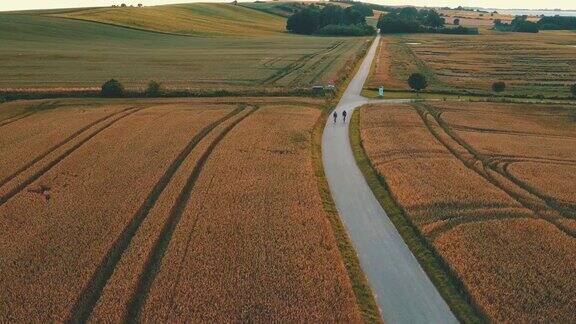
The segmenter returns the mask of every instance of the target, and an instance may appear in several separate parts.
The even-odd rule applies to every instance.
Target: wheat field
[[[312,157],[312,130],[321,116],[323,101],[303,98],[261,98],[70,100],[20,101],[1,105],[0,154],[4,181],[0,185],[0,228],[5,235],[1,236],[0,322],[59,322],[66,321],[117,322],[135,318],[144,321],[333,321],[362,322],[362,316],[318,189]],[[66,127],[53,127],[64,122]]]
[[[575,320],[576,292],[576,254],[576,188],[570,171],[574,163],[574,149],[576,130],[574,126],[574,107],[563,105],[443,102],[433,102],[425,104],[369,106],[362,108],[360,118],[362,144],[377,172],[383,177],[395,200],[463,284],[474,306],[492,321],[540,321],[571,322]]]

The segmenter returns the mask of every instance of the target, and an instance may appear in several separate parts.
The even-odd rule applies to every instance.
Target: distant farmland
[[[291,98],[245,98],[190,100],[95,100],[21,101],[0,105],[0,248],[2,252],[0,284],[0,322],[58,322],[69,320],[119,321],[138,318],[152,322],[239,322],[243,321],[328,322],[360,322],[362,316],[317,186],[312,156],[312,129],[320,117],[322,101]]]
[[[197,37],[176,35],[53,16],[59,12],[39,13],[0,14],[0,54],[3,58],[0,62],[0,90],[29,89],[97,89],[106,79],[115,78],[131,89],[143,88],[149,80],[157,80],[169,88],[202,91],[228,90],[235,91],[266,89],[292,89],[334,82],[339,79],[347,65],[365,46],[367,38],[302,37],[280,32],[278,20],[285,18],[242,7],[227,5],[190,5],[173,7],[133,8],[128,10],[140,10],[137,17],[146,21],[146,14],[168,15],[161,10],[189,10],[193,19],[204,13],[209,25],[199,25],[190,20],[191,26],[196,26],[212,36]],[[269,16],[271,25],[261,29],[264,18],[254,21],[252,25],[228,17],[228,23],[222,30],[235,30],[235,36],[224,36],[215,29],[224,14],[230,15],[229,6],[240,13],[247,10],[256,16],[263,15]],[[108,14],[108,10],[123,10],[119,9],[94,9],[85,11],[73,11],[65,15],[86,15],[90,13],[97,16]],[[177,31],[185,27],[178,25],[167,26],[140,26],[140,28]],[[265,32],[271,27],[275,32]],[[214,6],[214,12],[208,10]]]
[[[575,322],[576,285],[576,152],[575,108],[571,106],[554,105],[444,102],[415,105],[375,106],[362,108],[359,122],[363,146],[377,172],[381,175],[394,198],[414,225],[434,247],[464,285],[473,305],[495,322],[518,321]]]
[[[54,13],[53,16],[72,18],[156,31],[179,34],[198,36],[267,36],[284,33],[287,19],[273,15],[239,6],[227,4],[206,4],[198,3],[196,4],[187,4],[134,8],[129,7],[123,8],[104,8],[69,10],[61,13]]]
[[[486,94],[491,92],[492,82],[503,81],[507,84],[506,94],[555,97],[567,97],[569,93],[569,85],[576,81],[576,44],[573,32],[541,32],[537,34],[515,33],[503,33],[484,31],[488,34],[473,36],[441,35],[419,35],[389,36],[382,38],[379,59],[369,86],[374,87],[381,85],[391,89],[408,89],[406,81],[410,73],[419,72],[426,75],[430,83],[429,90],[451,91],[458,92],[469,91]]]

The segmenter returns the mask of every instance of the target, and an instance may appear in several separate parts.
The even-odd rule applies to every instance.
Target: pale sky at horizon
[[[576,10],[576,5],[573,0],[558,0],[548,1],[543,6],[542,1],[528,0],[530,1],[515,0],[509,0],[505,2],[496,0],[383,0],[364,0],[368,2],[390,5],[411,5],[435,7],[447,6],[452,7],[462,6],[492,8],[505,9],[552,9],[559,8],[565,10]],[[151,5],[177,3],[196,2],[231,2],[231,0],[201,1],[190,1],[182,0],[178,1],[170,0],[21,0],[17,1],[7,0],[0,0],[0,11],[38,9],[63,8],[105,6],[109,6],[113,4],[119,4],[123,2],[129,4],[143,3],[145,5]]]

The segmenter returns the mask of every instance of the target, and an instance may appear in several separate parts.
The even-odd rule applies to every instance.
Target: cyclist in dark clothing
[[[334,122],[335,123],[336,123],[338,114],[337,113],[335,110],[333,114]]]
[[[343,119],[344,124],[346,121],[347,112],[344,110],[342,113]]]

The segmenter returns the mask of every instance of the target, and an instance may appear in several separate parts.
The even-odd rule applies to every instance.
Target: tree
[[[418,15],[418,9],[417,9],[414,7],[404,7],[399,11],[398,15],[402,18],[410,20],[414,20],[417,19]]]
[[[574,98],[576,98],[576,83],[574,84],[570,87],[570,89],[571,93]]]
[[[122,84],[118,81],[114,79],[111,79],[103,84],[101,90],[100,94],[102,97],[111,98],[115,98],[122,97],[124,93],[125,90]]]
[[[288,18],[287,23],[287,30],[293,33],[300,34],[304,34],[309,35],[313,33],[318,29],[319,25],[319,15],[318,11],[311,8],[307,8],[297,12]]]
[[[431,9],[429,10],[420,10],[419,14],[422,16],[422,24],[426,26],[435,27],[433,28],[443,27],[445,23],[445,21],[435,10]]]
[[[453,24],[456,25],[460,25],[460,19],[459,18],[456,18],[453,20]]]
[[[341,23],[344,19],[344,9],[338,6],[332,5],[326,5],[323,9],[319,11],[319,27],[330,25],[336,25]]]
[[[345,9],[339,6],[328,4],[321,9],[315,5],[310,5],[289,17],[286,26],[287,30],[293,33],[310,35],[310,34],[337,35],[366,35],[373,34],[375,31],[366,24],[365,17],[366,12],[364,7],[355,5]]]
[[[413,20],[407,20],[391,15],[381,15],[378,21],[377,26],[382,34],[401,33],[413,33],[420,32],[421,28],[418,22]]]
[[[162,89],[161,84],[155,81],[150,81],[145,92],[145,95],[148,97],[160,97],[162,94]]]
[[[506,87],[506,86],[505,82],[499,81],[501,82],[494,82],[492,85],[492,90],[495,92],[499,93],[504,91]]]
[[[412,90],[419,91],[425,89],[428,85],[425,76],[419,73],[414,73],[409,76],[408,83],[408,84]]]
[[[344,15],[345,19],[344,20],[344,24],[347,25],[365,24],[365,16],[360,12],[356,10],[352,7],[349,7],[344,10]]]
[[[357,4],[356,2],[353,6],[349,7],[357,11],[363,15],[365,17],[370,17],[374,15],[373,9],[369,6],[363,3],[359,2]]]
[[[521,15],[523,16],[517,16],[511,21],[512,31],[519,32],[538,33],[539,31],[538,24],[534,23],[527,20],[528,17],[525,15]]]

